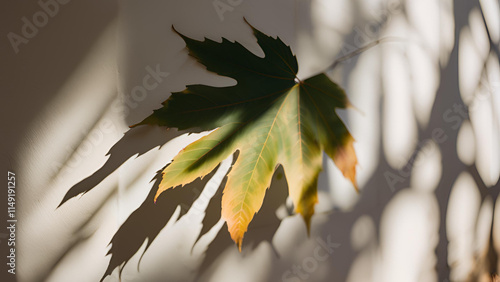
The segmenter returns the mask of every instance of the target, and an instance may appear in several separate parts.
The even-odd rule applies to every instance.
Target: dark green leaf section
[[[307,108],[314,112],[315,127],[321,128],[317,131],[318,139],[321,143],[326,144],[322,149],[326,151],[332,159],[337,147],[343,146],[345,141],[340,138],[350,136],[348,131],[343,122],[334,111],[335,108],[345,108],[348,103],[347,97],[343,89],[333,82],[323,73],[305,80],[301,85],[301,100],[303,108]]]
[[[237,80],[237,85],[225,87],[214,87],[203,85],[189,85],[184,91],[173,93],[171,97],[163,103],[163,107],[157,110],[150,116],[136,125],[147,124],[177,128],[181,130],[193,128],[198,128],[202,130],[211,130],[233,122],[244,122],[254,116],[267,110],[275,100],[293,86],[298,68],[296,57],[292,53],[289,47],[283,43],[279,37],[275,38],[266,35],[250,26],[265,55],[263,58],[257,56],[237,42],[231,42],[223,38],[221,43],[208,39],[198,41],[187,37],[179,33],[185,42],[191,56],[206,67],[208,71]]]

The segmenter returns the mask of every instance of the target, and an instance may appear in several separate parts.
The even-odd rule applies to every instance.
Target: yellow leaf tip
[[[306,227],[307,236],[310,237],[311,223],[312,214],[306,215],[303,214],[302,216],[304,220]]]
[[[239,238],[235,240],[235,242],[237,246],[239,252],[241,253],[242,251],[242,238]]]
[[[309,238],[310,236],[310,231],[311,227],[310,225],[310,221],[307,221],[306,224],[307,237]]]
[[[358,185],[355,179],[350,180],[352,181],[354,187],[356,192],[359,194],[360,192]]]

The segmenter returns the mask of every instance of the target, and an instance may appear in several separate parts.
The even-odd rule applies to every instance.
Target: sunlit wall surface
[[[433,281],[492,281],[491,273],[498,273],[500,246],[500,209],[498,204],[500,165],[500,9],[498,0],[463,1],[439,0],[400,1],[394,0],[291,0],[139,1],[121,0],[59,3],[48,20],[27,42],[3,40],[5,63],[2,69],[2,93],[11,102],[2,104],[2,124],[7,137],[2,146],[7,166],[15,166],[19,182],[18,271],[18,281],[99,281],[110,261],[108,244],[125,221],[134,223],[122,240],[121,259],[128,262],[114,270],[104,281]],[[192,206],[171,207],[172,218],[162,229],[150,232],[153,220],[166,214],[150,212],[138,217],[130,216],[147,199],[153,177],[179,150],[206,133],[188,135],[159,128],[128,128],[158,108],[171,92],[182,91],[187,84],[232,85],[235,81],[212,74],[187,55],[182,39],[172,31],[171,26],[192,38],[237,41],[256,54],[263,55],[243,18],[268,35],[279,36],[297,54],[300,79],[325,71],[335,60],[378,40],[377,45],[327,71],[330,77],[345,89],[353,107],[339,112],[357,142],[359,195],[327,157],[319,181],[319,199],[309,238],[301,217],[289,213],[290,205],[280,203],[286,183],[276,175],[276,193],[270,194],[249,229],[253,229],[240,254],[228,236],[225,224],[216,217],[211,230],[202,230],[205,212],[232,160],[226,160],[207,184],[182,194]],[[14,5],[3,18],[2,33],[23,33],[23,16],[30,20],[42,7],[35,2]],[[93,178],[83,184],[95,188],[56,209],[68,190],[91,174]],[[153,72],[160,73],[145,87],[145,81]],[[100,175],[92,174],[105,164]]]

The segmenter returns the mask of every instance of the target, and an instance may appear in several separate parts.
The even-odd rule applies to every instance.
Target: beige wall
[[[109,159],[105,155],[127,130],[127,126],[143,119],[174,91],[180,91],[188,84],[228,85],[234,81],[213,75],[187,56],[182,40],[171,30],[171,26],[192,38],[219,40],[223,37],[240,42],[258,55],[260,51],[242,17],[267,34],[281,37],[297,55],[301,77],[307,77],[325,69],[337,58],[380,38],[388,38],[385,42],[344,63],[328,75],[345,88],[355,108],[340,113],[357,141],[356,148],[360,164],[357,178],[362,192],[357,195],[330,160],[326,161],[319,183],[320,201],[308,239],[301,218],[288,215],[282,204],[285,185],[282,180],[257,216],[242,254],[233,246],[221,221],[191,249],[200,232],[204,209],[230,164],[229,159],[208,184],[187,215],[163,228],[142,258],[139,273],[137,266],[144,244],[124,268],[121,281],[379,281],[445,281],[463,281],[472,274],[483,275],[492,219],[500,175],[499,124],[500,69],[498,63],[499,16],[497,1],[391,1],[265,0],[219,1],[233,5],[228,11],[218,13],[212,1],[73,1],[60,7],[27,43],[20,44],[17,55],[7,36],[11,31],[22,35],[22,17],[30,18],[42,8],[36,3],[5,3],[2,12],[2,42],[1,84],[2,162],[4,170],[15,169],[18,180],[18,281],[97,281],[108,266],[107,245],[120,226],[147,197],[153,177],[183,146],[200,135],[181,136],[159,149],[162,142],[180,134],[151,128],[134,129],[114,148],[104,174],[109,176],[90,192],[55,209],[71,187],[93,173]],[[143,98],[133,95],[133,89],[142,84],[149,67],[169,73]],[[161,214],[151,212],[137,219],[137,230],[129,229],[131,238],[153,228]],[[327,241],[334,242],[335,250],[322,261],[314,252]],[[470,117],[463,118],[456,107],[464,103],[470,107]],[[118,281],[118,272],[114,271],[105,281]],[[92,188],[97,182],[89,181],[77,187]],[[492,48],[490,52],[484,21],[488,27]],[[193,202],[196,193],[181,194]],[[141,157],[127,159],[140,151]]]

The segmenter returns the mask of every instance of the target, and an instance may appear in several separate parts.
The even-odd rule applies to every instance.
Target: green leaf
[[[259,211],[277,165],[283,166],[289,187],[289,193],[297,212],[303,215],[309,230],[310,217],[314,214],[314,206],[317,202],[317,180],[322,167],[323,150],[332,159],[345,176],[355,184],[355,169],[357,161],[353,146],[353,139],[345,126],[335,112],[335,108],[346,108],[348,101],[344,91],[323,73],[300,82],[296,75],[298,70],[297,60],[289,48],[279,38],[273,38],[251,27],[259,45],[265,54],[263,58],[256,56],[238,43],[224,39],[219,43],[208,39],[197,41],[180,34],[186,43],[190,55],[212,72],[235,79],[238,84],[227,87],[214,87],[202,85],[189,85],[184,91],[175,93],[157,111],[137,125],[147,124],[186,129],[214,130],[211,133],[190,144],[180,152],[163,172],[163,178],[155,198],[165,190],[184,185],[208,174],[223,160],[238,150],[239,156],[229,173],[222,200],[222,216],[227,222],[230,234],[240,249],[243,237],[255,213]]]

